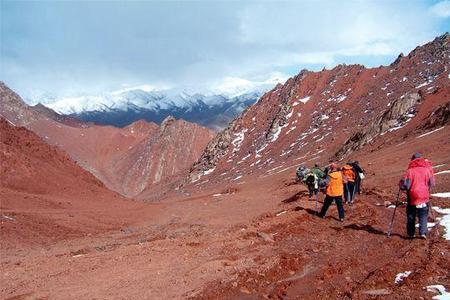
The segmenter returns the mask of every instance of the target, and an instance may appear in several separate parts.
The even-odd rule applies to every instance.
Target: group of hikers
[[[347,204],[352,205],[356,195],[361,193],[361,184],[363,179],[365,178],[364,171],[360,166],[358,161],[352,162],[350,161],[341,168],[338,167],[336,163],[332,163],[322,170],[317,162],[311,170],[301,165],[297,170],[297,179],[305,184],[308,188],[310,200],[314,195],[316,199],[316,208],[317,210],[318,195],[320,190],[324,191],[326,195],[322,208],[318,215],[323,218],[324,218],[329,207],[333,201],[336,203],[338,209],[340,221],[344,221],[345,215],[343,204],[343,197]]]
[[[358,161],[350,161],[340,168],[335,162],[330,164],[322,170],[317,162],[311,170],[304,166],[300,166],[296,171],[297,180],[302,182],[307,186],[310,200],[314,195],[316,202],[316,211],[318,201],[319,191],[325,192],[325,197],[322,208],[318,213],[319,217],[324,218],[330,205],[335,202],[338,212],[340,221],[343,223],[345,216],[343,201],[349,205],[351,210],[357,194],[361,194],[362,183],[365,176],[365,172],[360,166]],[[412,157],[406,172],[402,177],[399,183],[399,192],[395,204],[395,208],[405,203],[399,201],[400,192],[405,190],[407,197],[407,206],[406,210],[407,214],[407,234],[410,239],[415,238],[415,228],[416,218],[419,218],[419,233],[421,238],[426,239],[428,231],[427,226],[428,214],[430,207],[430,188],[435,185],[435,181],[431,162],[423,157],[420,153],[415,153]],[[391,229],[395,214],[395,209],[392,219],[389,234]]]

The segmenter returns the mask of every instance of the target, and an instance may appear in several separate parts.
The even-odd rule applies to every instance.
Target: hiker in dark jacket
[[[400,181],[400,189],[407,191],[407,233],[410,239],[415,237],[415,229],[416,215],[419,219],[419,232],[421,238],[426,239],[428,231],[427,224],[429,208],[427,204],[430,200],[430,188],[435,185],[435,180],[431,162],[426,159],[419,153],[415,153],[412,157],[406,172]]]
[[[355,183],[355,193],[361,194],[361,183],[365,176],[364,171],[360,166],[358,161],[354,161],[353,163],[348,163],[352,166],[356,176]]]
[[[327,186],[326,189],[326,195],[323,206],[320,213],[318,215],[319,217],[324,218],[329,207],[334,200],[338,209],[340,222],[344,221],[345,214],[342,201],[342,197],[344,190],[344,184],[346,181],[344,176],[343,176],[341,171],[339,171],[336,164],[332,163],[329,167],[329,172],[325,180]]]
[[[318,182],[318,178],[315,173],[314,173],[311,171],[305,175],[304,183],[307,185],[309,194],[309,198],[311,199],[313,195],[317,197],[319,190]]]

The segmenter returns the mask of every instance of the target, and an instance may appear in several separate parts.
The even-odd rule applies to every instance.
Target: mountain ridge
[[[15,126],[23,126],[33,131],[43,138],[48,144],[56,146],[66,151],[79,165],[93,174],[109,188],[129,197],[136,196],[150,185],[165,183],[169,184],[184,172],[187,172],[191,164],[195,161],[205,145],[213,137],[213,133],[208,129],[186,121],[169,118],[173,122],[166,122],[164,127],[143,120],[139,120],[123,128],[119,128],[112,126],[101,126],[76,120],[74,117],[62,116],[47,108],[26,105],[19,95],[8,88],[4,83],[0,83],[0,115],[9,121]]]

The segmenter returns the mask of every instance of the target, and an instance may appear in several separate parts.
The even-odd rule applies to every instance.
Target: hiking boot
[[[344,222],[344,218],[340,218],[339,220],[340,222]]]
[[[422,234],[421,233],[420,238],[426,240],[427,238],[426,234]]]

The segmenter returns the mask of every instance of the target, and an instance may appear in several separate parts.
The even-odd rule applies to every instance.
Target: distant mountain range
[[[276,76],[265,81],[255,82],[237,78],[229,78],[221,86],[205,91],[198,91],[185,88],[158,90],[147,85],[122,89],[117,91],[102,94],[58,99],[53,97],[33,100],[28,102],[40,103],[63,115],[73,116],[87,122],[93,122],[99,124],[123,127],[141,119],[160,124],[166,117],[170,116],[199,124],[215,130],[223,129],[233,119],[248,107],[253,104],[266,92],[274,87],[277,83],[284,82],[283,78]]]

